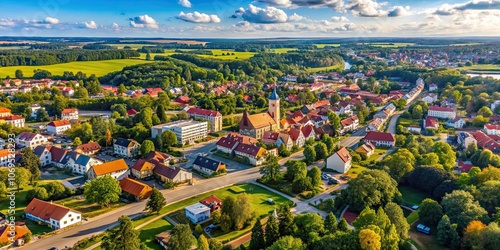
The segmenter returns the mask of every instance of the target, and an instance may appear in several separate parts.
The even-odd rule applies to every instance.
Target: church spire
[[[274,89],[271,95],[270,94],[269,100],[278,100],[280,99],[277,93],[276,85],[275,83]]]

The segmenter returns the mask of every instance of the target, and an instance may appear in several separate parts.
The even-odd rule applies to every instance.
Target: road
[[[346,138],[339,142],[338,145],[342,147],[346,147],[348,148],[358,143],[366,134],[366,130],[367,126],[365,126],[360,128],[349,137]]]
[[[48,249],[52,247],[56,247],[61,250],[66,246],[73,246],[77,241],[105,231],[107,229],[116,226],[118,218],[122,215],[127,215],[133,218],[141,215],[144,211],[146,201],[130,204],[118,209],[83,222],[79,226],[63,231],[59,234],[50,236],[27,245],[20,249],[33,250]],[[245,166],[245,170],[235,171],[225,176],[209,179],[203,179],[191,185],[185,185],[177,187],[173,190],[160,190],[166,198],[168,203],[173,203],[204,193],[234,184],[247,182],[258,179],[261,175],[258,167],[249,168]],[[182,150],[188,160],[187,166],[192,163],[198,154],[203,153],[209,153],[215,146],[213,141],[196,145]],[[290,160],[298,160],[303,158],[303,153],[301,151],[279,160],[279,164],[283,165]],[[343,145],[347,145],[352,144],[353,140],[348,137],[338,144]],[[355,133],[356,139],[353,141],[359,141],[364,130]],[[298,211],[307,211],[305,206]],[[233,160],[231,164],[237,164]]]
[[[387,132],[392,134],[396,134],[397,122],[397,121],[401,114],[408,110],[410,106],[415,100],[419,99],[419,98],[422,93],[421,92],[408,102],[405,108],[405,109],[402,110],[394,113],[393,116],[392,116],[388,126]]]

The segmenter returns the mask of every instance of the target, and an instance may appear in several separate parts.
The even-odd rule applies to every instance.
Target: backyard
[[[420,205],[422,201],[426,198],[429,198],[429,195],[428,195],[423,192],[408,186],[399,186],[398,188],[402,195],[404,202],[413,205]]]

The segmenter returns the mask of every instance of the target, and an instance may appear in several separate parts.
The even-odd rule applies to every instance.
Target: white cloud
[[[88,21],[90,22],[85,22],[84,24],[86,28],[91,29],[95,29],[97,28],[97,24],[93,21]]]
[[[304,7],[315,8],[328,7],[336,10],[340,10],[344,5],[344,1],[342,0],[257,0],[256,2],[265,4],[267,5],[283,7],[288,8],[293,8]]]
[[[179,0],[178,3],[179,4],[185,7],[190,8],[192,7],[192,5],[190,1],[188,0]]]
[[[112,29],[117,30],[121,29],[120,28],[120,27],[117,23],[113,23],[112,25]]]
[[[130,26],[131,26],[135,28],[145,28],[156,29],[159,27],[157,22],[151,17],[147,15],[143,15],[136,17],[128,19],[130,20]]]
[[[467,11],[490,10],[500,10],[500,0],[473,0],[471,1],[459,4],[444,4],[437,8],[432,11],[432,14],[446,16],[452,15],[461,12]]]
[[[379,3],[373,0],[351,0],[345,5],[345,10],[350,11],[353,15],[365,17],[376,17],[387,16],[387,11],[382,10],[383,6],[387,5],[387,2]]]
[[[58,24],[59,22],[60,21],[56,18],[50,17],[46,17],[44,21],[44,23],[49,24]]]
[[[388,17],[393,17],[406,16],[410,15],[410,7],[408,6],[405,7],[401,6],[396,6],[392,8],[394,9],[389,10],[388,13]]]
[[[246,9],[241,8],[234,13],[233,17],[242,16],[243,20],[247,21],[251,23],[284,23],[288,21],[288,16],[283,10],[273,7],[268,6],[264,8],[257,7],[251,4],[250,4],[248,8]],[[299,18],[297,14],[293,19]]]
[[[304,20],[308,19],[303,16],[297,15],[299,14],[295,13],[291,15],[288,18],[288,22],[296,22]]]
[[[188,22],[197,23],[218,23],[222,20],[216,15],[211,15],[203,13],[200,13],[196,11],[193,13],[188,13],[180,12],[177,18],[184,21]]]
[[[331,17],[331,20],[335,22],[347,22],[349,21],[347,17],[343,16],[335,16]]]

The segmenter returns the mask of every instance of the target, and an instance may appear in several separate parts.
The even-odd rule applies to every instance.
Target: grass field
[[[287,53],[289,51],[293,51],[298,49],[294,48],[278,48],[276,49],[271,49],[271,52],[274,53]]]
[[[82,212],[82,217],[95,217],[120,207],[121,207],[127,204],[122,202],[110,204],[109,206],[102,207],[95,203],[91,203],[84,198],[80,199],[73,197],[68,198],[64,199],[54,202],[62,205],[69,207],[78,211]]]
[[[155,221],[147,225],[140,229],[140,233],[139,238],[145,245],[151,249],[159,250],[163,249],[156,241],[154,236],[160,233],[173,228],[173,226],[166,220],[162,218]]]
[[[0,50],[12,50],[23,49],[27,49],[31,47],[29,46],[0,46]]]
[[[327,46],[336,47],[340,47],[340,44],[314,44],[317,48],[322,49],[326,47]]]
[[[257,53],[253,52],[236,52],[233,50],[220,50],[214,49],[210,51],[212,51],[213,55],[199,55],[199,56],[207,58],[212,58],[224,60],[232,60],[247,59],[252,57]],[[224,53],[226,55],[221,55]],[[230,53],[229,54],[229,55],[226,54]],[[235,53],[234,54],[234,55],[231,54]]]
[[[395,48],[404,47],[408,46],[415,45],[415,43],[366,43],[366,45],[370,45],[375,47],[388,48]]]
[[[341,70],[343,70],[344,66],[343,64],[338,64],[338,65],[323,67],[311,68],[307,68],[306,72],[307,71],[309,73],[314,73],[324,71]]]
[[[350,176],[352,178],[356,178],[358,174],[359,174],[365,170],[367,168],[356,164],[352,164],[351,168],[349,170],[345,175]]]
[[[411,119],[407,119],[399,117],[397,123],[399,124],[397,125],[402,125],[403,127],[407,127],[411,125],[417,125],[417,126],[419,125],[419,121],[417,120]]]
[[[94,74],[97,76],[102,76],[114,71],[118,71],[127,66],[135,65],[140,64],[149,63],[152,61],[148,61],[137,59],[118,59],[114,60],[92,61],[84,61],[65,63],[61,64],[38,66],[18,66],[0,67],[0,77],[4,78],[8,76],[14,77],[16,69],[22,70],[25,77],[32,77],[34,69],[41,69],[50,71],[54,75],[62,75],[66,71],[71,71],[76,74],[79,71],[86,73],[89,77],[89,75]]]
[[[398,188],[402,195],[403,200],[407,203],[409,203],[415,205],[420,205],[423,199],[428,198],[430,197],[426,194],[422,192],[411,187],[405,186],[399,186]]]
[[[461,67],[457,69],[463,70],[476,71],[500,71],[500,65],[496,64],[477,64],[476,65]]]

